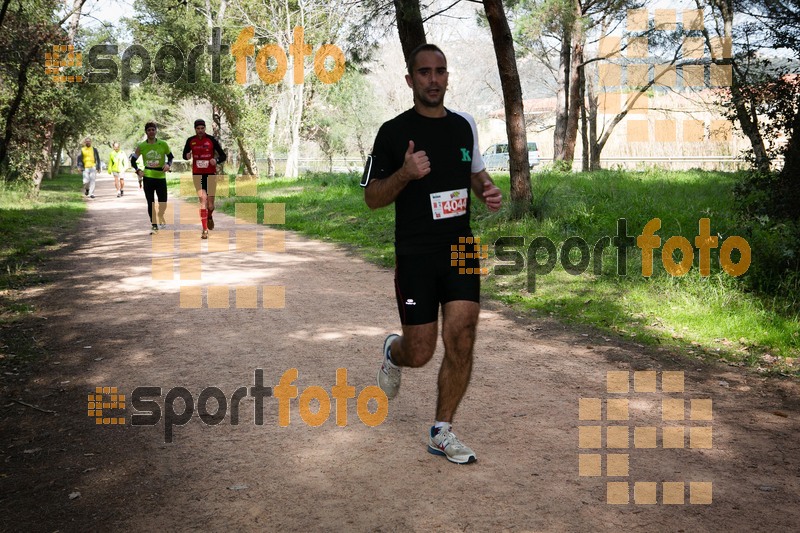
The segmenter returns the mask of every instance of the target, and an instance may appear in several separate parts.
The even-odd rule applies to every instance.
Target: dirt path
[[[348,401],[347,426],[337,427],[335,400],[328,421],[314,428],[302,421],[297,399],[291,400],[289,427],[279,426],[277,398],[265,397],[263,426],[253,424],[254,400],[249,395],[240,401],[238,425],[231,425],[231,409],[218,425],[206,425],[195,412],[188,424],[174,427],[172,443],[165,443],[164,416],[157,426],[131,426],[131,391],[140,386],[162,387],[161,408],[171,388],[185,386],[197,402],[201,390],[215,385],[230,399],[237,387],[253,387],[255,369],[263,369],[264,386],[276,387],[284,372],[296,368],[298,393],[315,384],[330,392],[340,367],[357,394],[374,383],[382,341],[398,324],[392,290],[392,272],[370,265],[333,246],[286,233],[285,252],[187,252],[159,253],[152,252],[143,196],[131,188],[123,199],[114,198],[112,181],[103,175],[88,214],[67,250],[46,265],[50,283],[28,292],[38,311],[31,323],[45,353],[39,366],[0,377],[0,529],[32,531],[275,530],[302,531],[586,531],[609,530],[674,531],[790,531],[800,525],[800,396],[794,383],[763,380],[726,367],[705,367],[670,354],[546,320],[520,317],[497,305],[483,305],[473,378],[454,429],[479,455],[476,465],[458,466],[425,452],[425,435],[434,411],[436,374],[442,349],[427,368],[405,371],[402,388],[382,424],[370,428],[358,418],[355,399]],[[258,309],[236,308],[250,293],[230,298],[230,309],[180,308],[180,285],[198,287],[285,287],[285,308],[264,309],[263,289],[256,289]],[[581,426],[655,427],[658,449],[634,448],[634,429],[612,429],[612,438],[629,431],[628,449],[579,449],[579,430],[589,439],[594,431]],[[126,416],[125,425],[97,425],[87,414],[87,397],[97,387],[114,386],[127,396],[126,410],[106,410],[107,416]],[[634,392],[633,371],[656,371],[660,388],[664,371],[685,371],[684,393]],[[628,399],[628,420],[609,421],[605,403],[602,421],[579,420],[579,398]],[[153,258],[174,262],[176,279],[179,260],[196,259],[202,264],[202,280],[153,280]],[[685,400],[686,420],[662,422],[661,399]],[[607,504],[607,482],[630,483],[630,504]],[[711,483],[713,504],[690,504],[690,483]],[[628,394],[606,392],[608,371],[631,375]],[[214,234],[255,229],[218,213]],[[662,449],[662,435],[682,431],[663,427],[686,427],[682,449]],[[579,455],[583,453],[588,474],[597,455],[603,456],[601,477],[579,476]],[[655,488],[656,505],[634,504],[633,482],[654,482],[637,486],[637,499],[646,501],[648,489]],[[629,475],[605,476],[629,454]],[[713,420],[694,420],[708,407],[697,399],[712,399]],[[200,240],[195,218],[191,220],[189,241]],[[690,444],[706,445],[707,428],[711,428],[712,448],[689,448]],[[700,500],[707,485],[692,485],[692,495]],[[641,445],[647,442],[648,430],[636,430]],[[20,400],[57,414],[38,411],[12,400]],[[677,496],[684,504],[662,503]],[[189,274],[192,262],[180,265]]]

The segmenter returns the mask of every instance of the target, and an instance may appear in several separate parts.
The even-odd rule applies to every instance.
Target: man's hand
[[[414,152],[414,142],[410,140],[404,159],[404,163],[398,176],[401,181],[408,181],[420,179],[431,172],[429,159],[424,151]]]
[[[502,202],[502,194],[500,189],[495,184],[490,181],[485,181],[483,189],[482,196],[488,209],[494,212],[500,209]]]
[[[169,164],[165,164],[162,169],[165,172],[169,172],[170,170],[170,166]]]

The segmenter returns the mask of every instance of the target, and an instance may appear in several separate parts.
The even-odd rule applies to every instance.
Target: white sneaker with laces
[[[472,449],[462,443],[455,435],[452,431],[452,426],[448,425],[437,430],[435,426],[431,427],[429,438],[428,451],[433,454],[444,456],[451,462],[459,464],[469,464],[477,461],[476,456]]]
[[[388,399],[392,399],[398,394],[401,382],[401,368],[395,365],[388,359],[389,349],[394,339],[400,336],[396,334],[391,334],[384,340],[383,353],[383,359],[381,367],[378,372],[377,377],[378,386],[384,391]]]

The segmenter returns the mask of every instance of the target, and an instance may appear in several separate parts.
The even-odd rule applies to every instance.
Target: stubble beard
[[[426,90],[420,90],[416,91],[416,99],[419,103],[425,107],[431,108],[435,108],[441,106],[443,102],[446,89],[440,86],[438,95],[435,99],[431,99],[428,95]]]

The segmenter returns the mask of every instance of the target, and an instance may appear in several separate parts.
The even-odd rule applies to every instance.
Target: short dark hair
[[[196,121],[195,119],[194,126],[195,128],[200,125],[205,126],[206,124],[204,120],[202,119],[197,119]]]
[[[157,124],[154,122],[147,122],[144,127],[145,131],[150,128],[156,128],[157,130]]]
[[[412,76],[412,73],[416,57],[419,53],[427,51],[436,52],[440,53],[444,57],[446,62],[446,57],[443,51],[437,46],[433,44],[424,43],[424,44],[418,46],[409,53],[406,63],[408,74]]]

